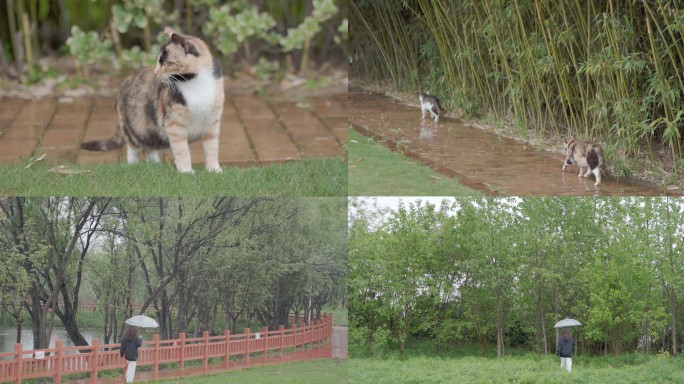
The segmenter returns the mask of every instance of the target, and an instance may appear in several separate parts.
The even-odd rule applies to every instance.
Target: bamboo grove
[[[75,346],[88,345],[79,328],[79,300],[87,299],[96,301],[105,343],[120,339],[126,318],[145,311],[160,323],[159,331],[161,339],[173,339],[182,331],[197,337],[204,331],[221,335],[226,328],[239,333],[236,324],[268,326],[271,330],[288,323],[288,314],[297,313],[305,319],[317,319],[324,305],[335,305],[345,301],[346,291],[346,199],[320,198],[142,198],[132,199],[96,198],[0,198],[0,308],[16,319],[20,339],[23,312],[29,312],[35,348],[47,348],[53,323],[58,318]]]
[[[598,140],[609,145],[609,156],[618,149],[627,156],[655,156],[654,143],[662,144],[676,164],[681,167],[682,153],[681,138],[684,85],[684,6],[681,2],[664,0],[632,1],[608,0],[564,1],[514,0],[474,0],[452,1],[412,0],[385,2],[370,0],[352,0],[350,21],[351,78],[390,82],[399,89],[431,91],[447,99],[448,109],[461,109],[465,114],[492,113],[498,118],[545,135],[564,136],[571,133],[588,140]]]
[[[401,206],[397,211],[375,211],[357,199],[350,211],[349,261],[350,265],[350,349],[359,355],[381,353],[388,348],[403,350],[406,344],[428,341],[435,349],[462,348],[488,354],[496,347],[498,356],[520,349],[542,353],[555,353],[556,331],[553,324],[566,317],[578,319],[584,326],[572,329],[577,341],[577,353],[598,355],[634,352],[678,354],[682,352],[684,289],[683,200],[671,198],[601,198],[549,198],[462,198],[438,207],[418,203]]]

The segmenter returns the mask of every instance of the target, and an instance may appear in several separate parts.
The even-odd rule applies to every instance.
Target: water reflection
[[[436,138],[439,124],[440,123],[425,119],[421,119],[420,131],[419,138],[422,140],[432,140]]]
[[[14,351],[14,346],[16,342],[16,328],[12,327],[0,327],[0,352],[10,352]],[[53,329],[50,341],[50,348],[54,348],[56,340],[62,340],[65,347],[75,346],[69,338],[65,329],[61,327],[55,327]],[[33,350],[33,335],[30,327],[22,330],[21,342],[23,350]],[[101,343],[104,343],[104,334],[101,330],[93,329],[84,329],[80,331],[88,343],[91,344],[93,338],[99,338]],[[153,330],[141,330],[141,335],[144,340],[151,340],[155,331]]]

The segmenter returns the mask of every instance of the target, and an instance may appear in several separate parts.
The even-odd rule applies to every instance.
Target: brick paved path
[[[328,96],[319,96],[292,100],[285,97],[261,97],[249,95],[227,95],[223,114],[219,161],[224,165],[255,165],[307,158],[327,158],[347,155],[341,144],[347,140],[347,93]],[[34,101],[15,99],[0,99],[0,162],[18,162],[31,156],[39,156],[46,152],[45,162],[66,161],[84,163],[96,163],[125,161],[124,150],[103,153],[80,150],[79,145],[82,141],[107,138],[114,134],[116,118],[113,98],[102,97],[76,99],[71,102],[62,103],[53,98]],[[204,162],[201,145],[198,141],[191,146],[193,163],[200,164]],[[172,156],[169,150],[163,155],[169,162]]]

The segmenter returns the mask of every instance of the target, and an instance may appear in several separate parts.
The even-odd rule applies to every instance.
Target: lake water
[[[0,353],[5,352],[13,352],[16,341],[16,327],[0,326]],[[62,340],[65,347],[75,346],[69,338],[65,329],[61,327],[54,327],[52,333],[50,343],[50,348],[54,348],[56,340]],[[33,350],[33,336],[31,328],[23,328],[21,342],[23,346],[23,350]],[[90,345],[93,338],[99,338],[100,342],[104,342],[103,331],[95,329],[81,329],[82,334]],[[154,331],[145,331],[141,333],[144,340],[151,340]]]

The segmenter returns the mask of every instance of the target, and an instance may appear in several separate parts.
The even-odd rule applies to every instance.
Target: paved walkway
[[[348,358],[348,326],[333,326],[332,337],[332,343],[333,347],[332,356],[335,358],[345,359]]]
[[[490,194],[529,196],[552,195],[556,196],[651,195],[662,195],[663,191],[650,184],[604,176],[600,187],[594,187],[595,178],[578,178],[578,168],[574,165],[562,172],[563,154],[537,150],[530,146],[465,125],[456,119],[442,118],[438,124],[429,119],[422,120],[420,110],[401,103],[394,99],[375,93],[366,92],[359,88],[349,87],[349,123],[362,134],[372,137],[389,148],[403,153],[428,165],[437,171],[456,178],[463,184]]]
[[[328,96],[304,97],[261,97],[250,95],[227,95],[223,114],[219,161],[224,165],[253,165],[274,163],[305,158],[325,158],[345,156],[346,152],[342,145],[346,140],[348,127],[347,112],[347,93]],[[64,161],[84,163],[104,163],[125,161],[124,150],[103,153],[81,150],[78,145],[83,141],[107,138],[114,134],[116,118],[113,97],[94,97],[62,102],[55,98],[32,101],[17,99],[0,99],[0,162],[19,162],[32,156],[47,154],[45,162]],[[204,162],[201,143],[193,143],[191,148],[193,163],[200,164]],[[164,156],[168,162],[173,158],[169,150]]]

